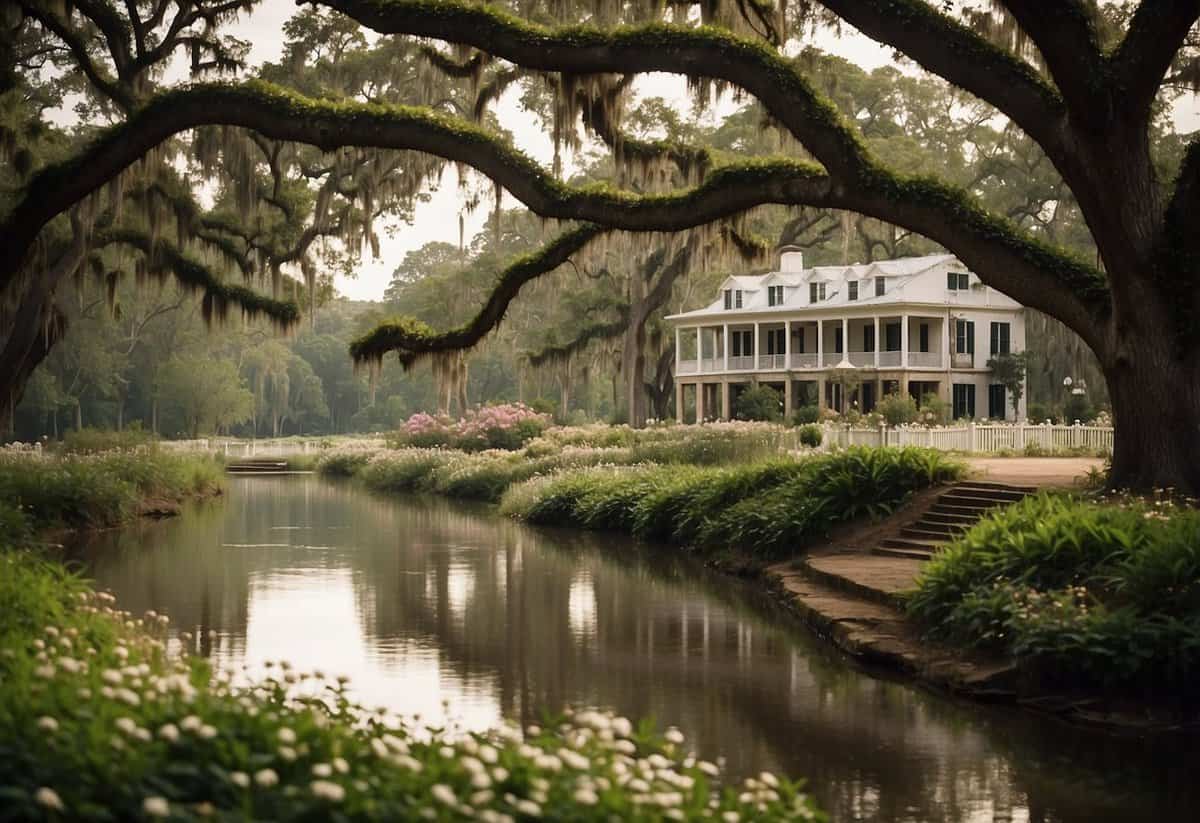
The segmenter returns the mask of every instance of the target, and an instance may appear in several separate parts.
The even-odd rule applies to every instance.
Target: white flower
[[[118,730],[126,734],[132,734],[137,727],[137,726],[134,720],[128,717],[119,717],[114,722],[114,724]]]
[[[41,716],[37,722],[37,727],[42,731],[50,733],[57,732],[59,725],[55,718],[48,716]]]
[[[329,764],[323,763],[313,764],[311,771],[313,775],[320,778],[327,778],[331,776],[333,772],[333,767]]]
[[[170,812],[169,802],[164,798],[160,796],[152,796],[144,799],[143,804],[143,811],[148,815],[154,817],[167,817]]]
[[[339,802],[343,800],[345,795],[345,790],[341,785],[327,780],[316,780],[311,783],[310,787],[313,794],[318,797],[333,802]]]
[[[242,788],[249,787],[250,779],[249,777],[245,772],[239,771],[230,772],[230,780],[236,785]]]
[[[699,761],[696,766],[698,770],[710,777],[717,777],[719,774],[719,768],[714,764],[708,761]]]
[[[433,785],[430,789],[430,793],[433,798],[444,805],[451,806],[456,806],[458,802],[458,798],[452,788],[447,785],[438,783]]]
[[[759,780],[768,787],[775,788],[779,785],[777,778],[772,773],[764,771],[759,776]]]
[[[738,823],[740,816],[737,811],[727,811],[722,814],[722,820],[726,823]]]
[[[633,732],[633,727],[631,721],[623,717],[617,717],[612,720],[611,727],[613,732],[620,737],[629,737]]]
[[[56,811],[61,811],[64,807],[61,799],[57,793],[51,788],[43,786],[36,790],[34,797],[37,803],[44,808]]]
[[[166,741],[173,743],[179,739],[179,729],[173,724],[169,723],[162,726],[158,731],[159,736]]]
[[[254,778],[256,784],[265,788],[269,788],[278,784],[279,780],[277,773],[273,769],[265,768],[255,773]]]
[[[573,796],[574,801],[582,805],[590,806],[595,805],[599,802],[599,798],[594,790],[581,788],[576,791]]]
[[[203,724],[197,731],[197,735],[202,739],[211,739],[217,735],[217,730],[213,725]]]
[[[296,750],[288,746],[280,746],[277,752],[281,759],[287,762],[291,762],[295,760],[297,756]]]
[[[665,732],[664,739],[669,743],[678,745],[683,743],[685,738],[679,729],[672,727]]]
[[[185,731],[194,731],[198,729],[202,726],[202,722],[200,718],[194,715],[189,715],[180,722],[180,728]]]
[[[48,663],[39,666],[34,669],[35,676],[45,679],[50,679],[54,677],[56,670],[54,665]]]
[[[278,730],[277,735],[280,741],[285,744],[292,744],[296,742],[296,734],[291,728],[283,727]]]
[[[515,808],[518,813],[532,817],[540,817],[542,813],[541,807],[536,803],[531,800],[521,799],[515,804]]]
[[[341,774],[345,774],[349,772],[350,768],[348,763],[344,758],[336,757],[332,761],[332,765],[335,771]]]

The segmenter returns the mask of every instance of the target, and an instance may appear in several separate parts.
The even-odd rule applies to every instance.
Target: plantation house
[[[851,265],[804,269],[801,251],[783,251],[779,271],[753,276],[731,276],[724,281],[714,303],[704,308],[667,317],[676,330],[676,406],[680,420],[728,419],[739,393],[753,384],[765,384],[782,392],[787,417],[799,406],[814,405],[843,412],[850,408],[869,413],[883,396],[906,391],[919,401],[932,393],[951,405],[954,418],[1023,418],[1024,399],[1015,415],[1006,387],[994,380],[986,364],[994,354],[1022,352],[1025,344],[1024,307],[972,275],[953,255],[943,254]]]

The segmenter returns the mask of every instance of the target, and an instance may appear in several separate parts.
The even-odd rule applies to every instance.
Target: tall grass
[[[908,609],[935,636],[1012,655],[1028,670],[1043,678],[1115,686],[1131,686],[1200,704],[1194,685],[1200,672],[1200,512],[1161,501],[1128,501],[1100,504],[1062,495],[1041,494],[986,517],[925,566]]]
[[[878,517],[890,512],[914,491],[961,476],[962,466],[935,451],[914,448],[894,449],[856,448],[799,461],[778,460],[734,467],[650,466],[627,468],[600,468],[563,474],[512,488],[501,501],[502,512],[531,522],[621,531],[676,544],[738,549],[764,558],[784,556],[799,550],[838,523],[862,517]]]
[[[179,455],[150,450],[145,451],[36,457],[0,456],[0,502],[20,512],[33,530],[58,527],[89,528],[113,526],[133,516],[144,501],[151,499],[177,501],[189,496],[215,493],[222,488],[224,480],[220,464],[212,458],[193,455]]]

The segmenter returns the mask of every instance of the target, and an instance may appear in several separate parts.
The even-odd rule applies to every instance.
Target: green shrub
[[[1193,687],[1200,670],[1200,513],[1159,501],[1098,504],[1060,495],[1040,494],[989,515],[926,565],[908,604],[911,612],[933,635],[1010,654],[1037,674],[1082,683],[1152,689],[1166,695],[1195,695]]]
[[[921,397],[918,422],[927,425],[943,425],[948,423],[952,409],[950,404],[935,393],[927,393]]]
[[[912,423],[918,419],[919,412],[916,401],[909,394],[889,394],[880,400],[876,407],[876,411],[888,425],[899,426]]]
[[[60,448],[65,453],[89,454],[119,450],[131,450],[153,447],[157,439],[152,432],[144,430],[138,424],[120,431],[104,430],[87,427],[77,430],[68,431],[64,436]]]
[[[777,422],[782,419],[783,401],[781,393],[766,385],[761,384],[742,391],[738,396],[734,404],[734,417],[738,420],[748,421]]]
[[[439,449],[419,449],[414,448],[376,453],[358,469],[357,476],[366,487],[377,492],[399,492],[430,488],[434,471],[453,461],[460,453]]]
[[[217,492],[224,482],[220,465],[212,458],[194,455],[179,455],[161,452],[107,452],[93,455],[80,454],[39,457],[0,456],[0,502],[21,510],[34,531],[49,528],[96,528],[113,526],[134,515],[139,504],[148,499],[180,500],[187,496]]]
[[[824,438],[824,430],[819,424],[806,424],[799,429],[798,438],[801,445],[816,448],[820,446]]]
[[[793,419],[792,421],[794,425],[806,425],[819,422],[820,418],[820,410],[818,406],[814,405],[806,405],[800,407],[793,412]]]
[[[318,459],[315,470],[322,475],[332,477],[347,477],[354,476],[365,465],[372,456],[373,452],[360,449],[329,450]]]
[[[720,784],[717,766],[689,757],[678,729],[659,736],[652,727],[591,710],[549,719],[544,728],[505,726],[468,734],[407,726],[398,716],[371,712],[351,701],[344,683],[285,666],[259,682],[235,686],[213,675],[205,659],[165,653],[165,618],[147,613],[144,628],[59,565],[14,550],[0,553],[0,751],[0,796],[5,819],[102,821],[151,819],[308,820],[533,819],[591,821],[667,819],[662,808],[636,800],[637,786],[627,786],[626,757],[655,764],[646,789],[678,810],[680,820],[736,819],[823,820],[797,783],[771,776],[739,785]]]

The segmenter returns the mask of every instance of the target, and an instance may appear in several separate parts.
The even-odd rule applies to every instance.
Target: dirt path
[[[1079,485],[1079,481],[1090,470],[1103,468],[1104,459],[1085,457],[1048,457],[976,458],[968,457],[967,461],[977,479],[1006,483],[1053,488],[1067,488]]]

